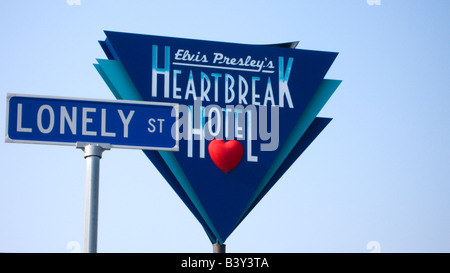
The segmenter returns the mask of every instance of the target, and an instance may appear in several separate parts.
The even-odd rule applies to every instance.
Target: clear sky
[[[300,41],[298,48],[340,52],[326,78],[344,80],[319,115],[334,119],[226,241],[228,252],[369,252],[373,250],[384,252],[450,252],[450,118],[448,77],[450,73],[450,0],[380,0],[380,5],[369,5],[366,0],[196,1],[157,1],[79,0],[80,5],[69,5],[67,0],[0,0],[0,110],[5,109],[6,93],[15,93],[103,99],[115,98],[93,66],[97,58],[106,58],[97,41],[105,39],[104,30],[243,43],[260,44]],[[0,143],[0,252],[71,252],[82,248],[84,230],[85,161],[82,152],[73,147],[5,143]],[[202,227],[142,152],[137,150],[114,149],[104,153],[101,165],[98,252],[212,252],[212,247]],[[0,128],[5,129],[4,110]]]

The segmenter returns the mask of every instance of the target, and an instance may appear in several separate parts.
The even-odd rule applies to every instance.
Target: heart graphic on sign
[[[226,173],[227,173],[234,169],[240,162],[244,153],[244,149],[242,145],[239,141],[235,140],[231,140],[226,142],[222,140],[218,139],[214,139],[209,143],[208,148],[209,154],[212,160],[219,169]]]

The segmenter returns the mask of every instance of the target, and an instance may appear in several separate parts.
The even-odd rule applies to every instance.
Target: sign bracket
[[[111,145],[103,143],[96,143],[76,142],[76,148],[83,150],[86,161],[86,180],[85,203],[85,222],[84,245],[84,253],[96,253],[97,251],[98,218],[99,184],[99,169],[103,151],[111,149]]]

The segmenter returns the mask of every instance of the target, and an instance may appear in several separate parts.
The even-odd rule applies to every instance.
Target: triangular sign
[[[144,151],[148,157],[202,225],[212,243],[223,243],[239,224],[332,119],[316,117],[342,81],[323,79],[338,53],[288,48],[290,43],[274,46],[237,44],[106,31],[107,40],[99,42],[109,60],[100,60],[94,65],[117,99],[138,100],[179,103],[179,127],[172,130],[179,133],[179,152],[157,151]]]

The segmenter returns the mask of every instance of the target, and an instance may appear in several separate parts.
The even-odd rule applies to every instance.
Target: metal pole
[[[226,251],[226,246],[225,244],[221,244],[217,242],[218,243],[213,244],[213,253],[225,253]]]
[[[110,149],[110,144],[104,144],[77,143],[77,148],[81,148],[84,152],[84,156],[86,160],[86,181],[85,204],[85,223],[84,246],[84,253],[96,253],[97,251],[98,216],[99,184],[99,173],[100,161],[103,151]]]

